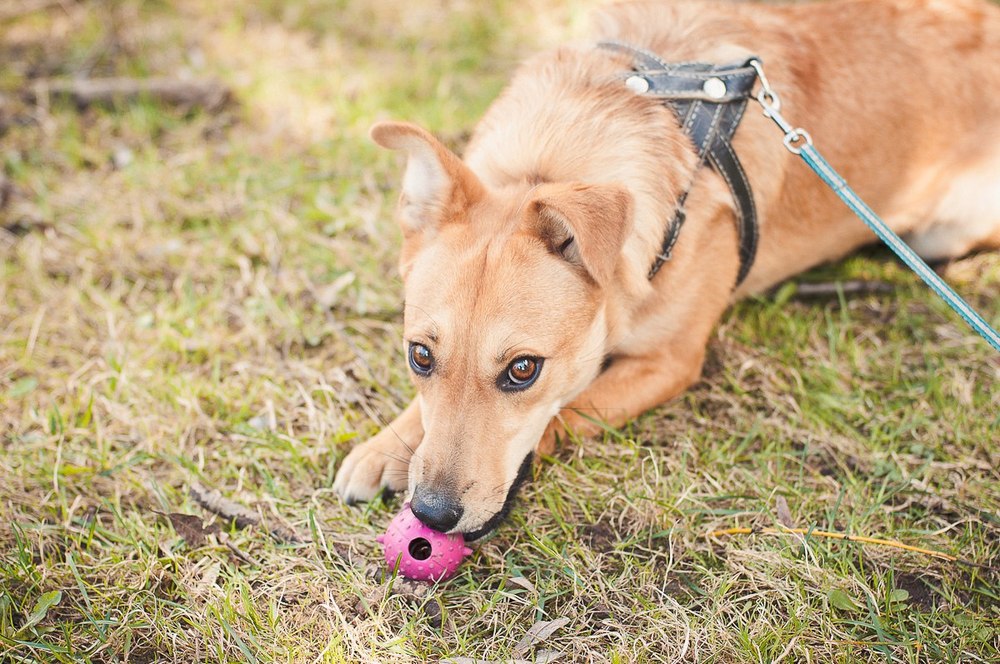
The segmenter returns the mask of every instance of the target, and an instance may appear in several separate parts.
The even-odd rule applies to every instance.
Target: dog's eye
[[[434,365],[433,356],[429,348],[422,344],[416,343],[411,343],[409,347],[409,363],[414,372],[422,376],[430,375]]]
[[[515,391],[525,389],[531,385],[538,377],[543,362],[542,358],[526,356],[517,358],[510,363],[505,373],[498,382],[500,388],[505,391]]]

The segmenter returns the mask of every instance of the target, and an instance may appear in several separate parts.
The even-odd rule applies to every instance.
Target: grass
[[[401,3],[81,0],[1,23],[0,159],[12,192],[0,218],[0,661],[397,662],[455,658],[622,662],[927,661],[986,662],[1000,659],[1000,362],[885,251],[873,250],[802,277],[809,280],[882,279],[895,285],[895,293],[808,303],[766,296],[736,304],[713,338],[704,380],[685,396],[600,439],[572,442],[539,468],[511,518],[448,583],[425,589],[379,580],[375,539],[398,507],[391,501],[347,509],[330,492],[334,471],[345,452],[401,409],[411,392],[399,354],[400,286],[394,270],[398,235],[390,217],[400,165],[364,138],[370,122],[387,117],[413,118],[458,146],[519,59],[581,21],[583,3],[448,3]],[[38,76],[113,75],[215,75],[233,87],[239,103],[216,115],[168,108],[149,100],[82,111],[64,104],[27,105],[17,92]],[[187,494],[197,480],[311,538],[309,544],[278,544],[259,528],[224,530],[192,547],[163,513],[204,514]],[[797,536],[705,537],[715,529],[783,524],[900,540],[994,567],[962,565],[886,547]],[[1000,323],[1000,255],[978,255],[951,264],[946,275],[995,324]],[[537,645],[516,649],[533,623],[563,618],[569,622]]]

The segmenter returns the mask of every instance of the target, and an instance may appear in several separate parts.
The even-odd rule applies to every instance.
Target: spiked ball
[[[412,512],[408,502],[396,517],[390,523],[385,534],[375,538],[384,546],[386,562],[390,570],[396,569],[397,561],[399,572],[408,579],[427,581],[437,581],[449,578],[454,574],[464,558],[473,551],[464,545],[464,538],[461,533],[446,534],[433,530],[422,523]]]

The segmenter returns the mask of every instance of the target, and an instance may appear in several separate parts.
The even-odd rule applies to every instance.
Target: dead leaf
[[[780,523],[787,528],[794,528],[794,522],[787,501],[784,496],[778,494],[775,500],[777,518]]]
[[[534,646],[544,641],[570,622],[569,618],[563,617],[548,621],[540,621],[534,624],[526,633],[513,649],[514,656],[520,656],[526,653]]]
[[[442,611],[441,604],[435,600],[431,600],[423,606],[423,614],[432,628],[436,629],[440,629],[442,624]]]
[[[195,515],[176,513],[166,514],[155,512],[167,518],[176,532],[182,537],[189,547],[196,549],[205,545],[207,535],[219,532],[219,524],[211,524],[206,529],[201,518]]]
[[[201,576],[200,580],[195,583],[192,589],[194,594],[199,597],[207,594],[211,588],[215,587],[221,572],[221,565],[218,561],[214,561],[205,569]],[[209,560],[208,558],[203,560]]]
[[[441,664],[550,664],[562,656],[562,653],[550,650],[546,650],[536,653],[534,660],[529,660],[520,658],[500,660],[487,660],[465,657],[459,657],[443,660]]]
[[[189,494],[202,508],[234,523],[238,529],[242,529],[252,526],[263,526],[261,516],[256,512],[222,496],[221,492],[217,490],[210,490],[198,482],[194,482],[189,488]],[[302,543],[306,541],[289,527],[274,521],[266,526],[268,531],[274,539],[281,542]]]
[[[389,592],[394,595],[398,595],[406,599],[421,601],[429,594],[429,587],[426,583],[407,579],[400,576],[388,579],[387,585],[390,585]]]
[[[512,577],[508,578],[508,583],[518,586],[532,593],[536,591],[535,587],[529,580],[524,577],[517,576],[519,577]]]

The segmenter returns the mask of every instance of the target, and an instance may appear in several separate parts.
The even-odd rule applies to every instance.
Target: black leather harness
[[[599,42],[598,47],[627,54],[633,58],[633,72],[625,76],[625,86],[634,92],[658,98],[675,113],[683,131],[690,139],[697,154],[696,173],[707,161],[726,181],[735,204],[740,264],[736,285],[742,283],[753,265],[758,241],[758,227],[755,205],[749,181],[733,149],[731,141],[744,112],[757,76],[756,70],[748,62],[738,65],[721,66],[705,63],[688,62],[669,64],[650,51],[619,42]],[[678,197],[673,217],[666,227],[662,247],[649,271],[648,278],[653,279],[665,261],[669,260],[686,217],[684,206],[694,182],[693,175],[690,183]]]

